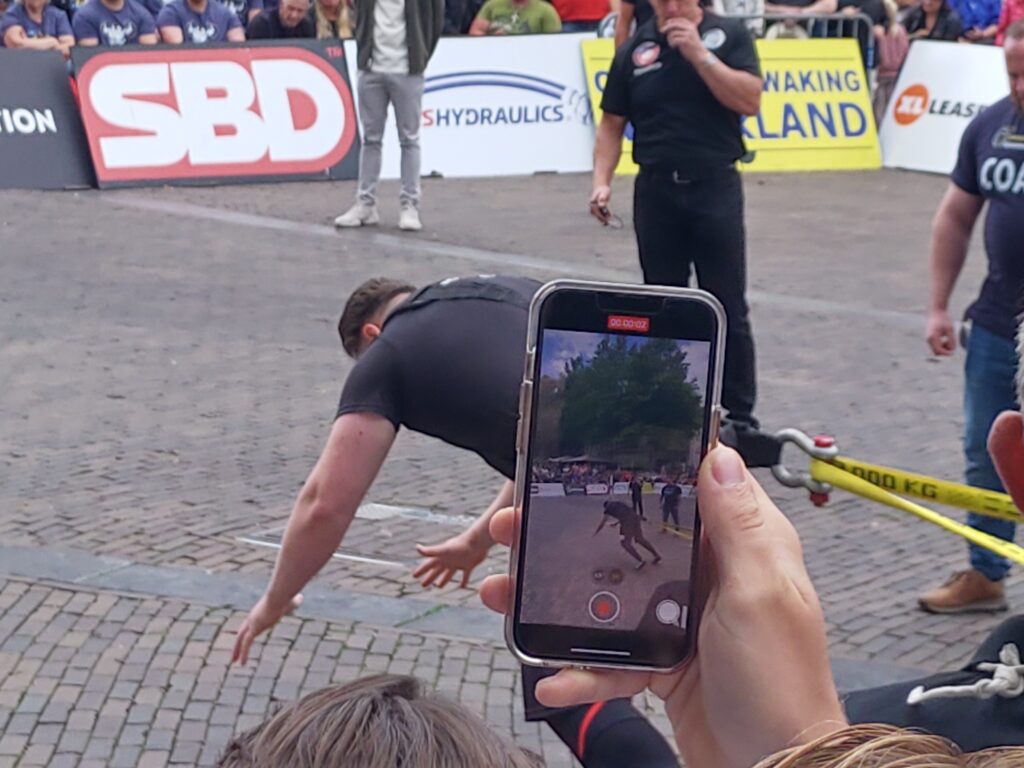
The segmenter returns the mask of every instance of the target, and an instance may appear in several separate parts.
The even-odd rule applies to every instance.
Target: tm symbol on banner
[[[329,46],[325,48],[325,53],[328,58],[342,58],[344,55],[343,47],[339,46]]]

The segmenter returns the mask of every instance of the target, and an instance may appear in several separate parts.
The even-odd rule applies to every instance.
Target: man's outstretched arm
[[[460,586],[466,587],[473,571],[484,559],[495,542],[489,532],[489,522],[496,512],[513,504],[514,486],[513,481],[505,481],[495,498],[485,512],[466,530],[438,545],[417,545],[417,550],[425,559],[412,574],[425,588],[436,584],[437,588],[446,586],[460,570],[463,574]]]
[[[240,628],[236,640],[232,660],[246,663],[253,640],[301,603],[300,591],[328,561],[341,542],[362,500],[377,474],[395,438],[396,430],[388,420],[374,413],[344,414],[335,421],[323,452],[300,492],[288,521],[281,549],[267,590]]]

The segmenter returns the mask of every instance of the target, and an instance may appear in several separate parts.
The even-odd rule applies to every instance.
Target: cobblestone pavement
[[[52,194],[0,192],[4,253],[0,264],[0,463],[0,545],[13,548],[0,561],[0,576],[8,574],[0,623],[0,719],[7,719],[0,755],[47,763],[45,751],[70,734],[101,747],[154,751],[193,762],[196,750],[217,751],[227,732],[264,712],[276,672],[230,673],[211,645],[244,605],[198,607],[157,586],[130,598],[131,585],[61,583],[58,552],[101,557],[160,573],[208,574],[264,583],[275,551],[242,540],[283,526],[295,493],[320,450],[346,370],[334,327],[343,299],[355,284],[373,274],[396,275],[420,283],[453,274],[492,271],[549,276],[638,277],[631,232],[602,230],[586,217],[587,178],[564,176],[504,180],[426,181],[423,236],[400,236],[389,222],[398,207],[385,205],[385,228],[337,235],[328,224],[351,197],[352,184],[313,184]],[[929,222],[946,183],[940,177],[890,172],[748,177],[751,300],[758,349],[761,417],[768,428],[791,426],[836,434],[845,453],[953,479],[961,475],[961,360],[938,362],[928,356],[922,337]],[[506,652],[477,636],[440,639],[428,625],[415,633],[390,624],[346,624],[330,592],[466,609],[466,627],[479,612],[474,592],[451,587],[426,594],[409,578],[414,542],[442,540],[485,506],[500,482],[478,459],[419,436],[402,434],[369,499],[431,513],[380,514],[370,509],[354,522],[341,554],[380,561],[335,560],[320,577],[321,594],[269,646],[278,659],[319,660],[311,685],[360,674],[344,638],[376,638],[422,646],[443,659],[488,653],[491,683],[449,673],[486,705],[493,690],[510,730],[518,727]],[[959,540],[894,512],[840,493],[822,510],[761,477],[802,533],[808,564],[826,607],[833,656],[935,670],[961,661],[999,618],[926,616],[915,609],[915,596],[966,561]],[[158,689],[184,712],[191,703],[216,704],[223,691],[240,690],[235,720],[179,717],[172,726],[130,722],[130,712],[71,721],[39,719],[111,701],[161,708],[138,700],[132,686]],[[972,297],[985,260],[976,242],[956,299],[960,308]],[[184,687],[140,685],[149,673],[196,676]],[[128,633],[122,657],[96,668],[120,633]],[[476,576],[505,569],[504,554],[496,551]],[[627,212],[631,195],[622,182],[612,207]],[[147,747],[148,734],[169,731],[172,742]],[[533,727],[516,733],[527,747],[541,737]],[[1011,576],[1010,599],[1024,605],[1020,582]],[[20,579],[45,573],[52,586],[32,586]],[[26,547],[46,566],[24,568]],[[292,674],[280,697],[307,681]],[[149,652],[173,637],[183,648]],[[210,687],[195,696],[202,672]]]
[[[518,668],[508,653],[494,641],[470,641],[416,633],[385,630],[352,622],[286,619],[256,648],[247,668],[227,667],[234,633],[245,613],[193,603],[108,592],[93,592],[47,583],[3,580],[0,589],[0,765],[111,768],[211,765],[236,733],[258,724],[281,704],[326,686],[381,672],[412,674],[472,710],[523,746],[544,756],[550,766],[569,766],[567,750],[545,728],[524,722]]]

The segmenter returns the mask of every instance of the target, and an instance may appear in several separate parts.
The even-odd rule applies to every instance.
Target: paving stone
[[[5,373],[0,422],[18,425],[18,456],[0,453],[0,547],[14,541],[57,574],[98,558],[137,578],[133,586],[167,590],[214,573],[237,578],[235,595],[259,594],[273,568],[274,552],[242,544],[237,537],[283,526],[297,489],[323,445],[323,423],[350,363],[340,360],[331,330],[342,296],[372,271],[402,275],[415,283],[492,267],[487,263],[362,240],[357,247],[301,228],[331,221],[338,195],[319,184],[292,184],[283,198],[279,186],[133,190],[127,197],[0,191],[6,237],[26,245],[5,256],[0,369]],[[464,642],[344,620],[288,619],[257,644],[250,670],[226,670],[234,632],[249,605],[219,607],[173,595],[123,595],[94,584],[5,579],[0,571],[0,711],[9,709],[0,754],[8,759],[30,745],[19,730],[62,727],[52,762],[92,750],[82,764],[107,765],[153,714],[139,763],[194,765],[206,745],[171,739],[187,726],[252,727],[279,700],[331,681],[344,682],[378,669],[421,676],[503,723],[510,698],[513,731],[557,766],[568,764],[566,750],[539,727],[520,722],[516,663],[494,635]],[[751,302],[758,348],[760,413],[769,429],[793,425],[838,435],[844,453],[955,480],[962,475],[961,359],[933,364],[919,339],[926,258],[893,259],[892,253],[925,253],[931,216],[946,184],[943,178],[888,172],[747,177]],[[892,661],[933,670],[960,665],[1001,617],[929,617],[916,611],[916,595],[965,562],[963,543],[938,530],[838,492],[822,510],[809,504],[805,493],[780,489],[762,472],[757,475],[800,531],[811,574],[821,594],[832,645],[852,660]],[[605,269],[632,281],[638,275],[632,235],[576,228],[579,178],[432,181],[425,202],[436,242],[522,253],[567,264],[581,275]],[[373,501],[426,508],[454,517],[486,508],[499,479],[474,456],[403,430],[370,495]],[[474,590],[419,590],[408,571],[335,560],[316,583],[327,594],[426,601],[453,610],[478,609]],[[356,517],[345,539],[352,552],[413,565],[415,541],[442,541],[463,525],[404,518],[390,524]],[[184,214],[158,215],[118,203],[125,199],[237,209],[301,223],[288,232],[217,222]],[[985,260],[975,242],[954,301],[958,313],[979,285]],[[518,210],[528,203],[538,210],[527,229],[496,220],[494,210]],[[472,579],[505,570],[506,554],[495,549]],[[1024,582],[1012,575],[1007,588],[1014,606],[1024,605]],[[180,719],[195,704],[205,705],[209,723]],[[179,568],[180,580],[151,580],[156,568]],[[547,277],[512,260],[501,268]],[[619,181],[624,211],[632,198]]]

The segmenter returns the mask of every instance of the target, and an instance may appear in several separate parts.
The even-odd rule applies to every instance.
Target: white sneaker
[[[334,222],[335,226],[342,228],[351,228],[360,227],[366,225],[375,225],[379,223],[380,219],[376,205],[366,203],[362,201],[357,201],[350,209],[336,218]]]
[[[418,210],[414,205],[408,204],[403,204],[400,211],[399,224],[400,229],[406,231],[418,231],[422,229],[422,225]]]

